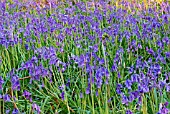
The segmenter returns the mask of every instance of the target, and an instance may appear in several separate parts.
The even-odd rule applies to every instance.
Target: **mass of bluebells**
[[[19,2],[18,0],[8,1],[5,0],[0,2],[0,113],[3,114],[78,114],[158,114],[170,114],[170,3],[166,2],[158,3],[152,2],[147,8],[144,3],[131,3],[124,1],[118,3],[118,5],[111,2],[105,2],[101,0],[97,2],[85,1],[74,2],[68,1],[55,2],[54,0],[48,0],[43,4],[29,0],[26,2]]]

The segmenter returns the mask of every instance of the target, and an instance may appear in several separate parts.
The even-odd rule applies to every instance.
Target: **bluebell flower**
[[[65,99],[65,95],[64,90],[60,95],[61,99],[64,100]]]
[[[155,54],[155,53],[152,48],[148,49],[146,47],[146,51],[150,54],[154,56]]]
[[[170,110],[167,108],[168,102],[164,102],[166,103],[160,103],[159,110],[157,114],[169,114],[170,112]]]
[[[19,113],[18,109],[14,108],[12,112],[12,114],[19,114]]]
[[[68,79],[66,85],[66,87],[69,87],[70,85],[70,79]]]
[[[157,42],[157,44],[159,48],[163,48],[164,45],[163,44],[159,39]]]
[[[164,37],[162,40],[162,42],[166,44],[170,44],[170,39],[168,37]]]
[[[120,94],[122,93],[121,89],[124,87],[120,84],[117,84],[116,89],[117,94],[121,95]]]
[[[139,97],[140,95],[139,91],[137,90],[130,93],[133,94],[133,95],[135,99]]]
[[[108,99],[108,103],[109,103],[113,100],[114,96],[113,96]]]
[[[134,113],[130,110],[126,110],[126,114],[132,114]]]
[[[1,75],[0,77],[0,90],[2,90],[2,86],[4,82],[3,78],[2,77]]]
[[[127,79],[125,82],[125,86],[130,90],[131,90],[132,83],[131,80]]]
[[[121,96],[122,100],[122,104],[128,105],[129,102],[127,96],[123,94]]]
[[[129,74],[133,74],[131,73],[135,72],[134,66],[130,66],[132,67],[128,68],[129,70]]]
[[[7,94],[6,94],[3,96],[3,100],[6,102],[10,102],[11,100],[10,96]]]
[[[116,72],[118,67],[116,63],[114,62],[112,66],[112,71],[115,72]]]
[[[166,87],[166,91],[169,92],[170,92],[170,84],[167,84]]]
[[[142,47],[141,43],[138,43],[138,48],[141,49],[142,49]]]
[[[20,86],[19,77],[18,76],[14,74],[14,75],[11,76],[12,89],[15,90],[20,90]]]
[[[90,93],[90,89],[91,85],[89,83],[87,89],[86,87],[86,92],[84,93],[89,94]]]
[[[118,78],[121,78],[120,72],[118,72],[117,76],[118,74]]]
[[[7,114],[11,113],[10,112],[9,108],[8,110],[5,111],[6,113]]]
[[[32,109],[37,111],[38,113],[39,114],[40,114],[41,111],[39,106],[37,104],[33,103],[32,105]]]
[[[158,56],[158,59],[164,64],[166,64],[166,61],[163,56],[159,55],[161,56]]]
[[[80,92],[80,98],[83,98],[83,94],[84,93]]]
[[[132,83],[137,82],[139,82],[140,78],[139,80],[139,75],[137,74],[132,74],[131,79]]]
[[[23,96],[28,100],[30,100],[31,94],[31,93],[25,90],[24,89]]]
[[[134,94],[130,93],[128,97],[129,102],[132,102],[135,98]]]
[[[105,63],[104,59],[100,59],[99,61],[99,65],[101,65]]]
[[[170,52],[165,52],[166,58],[168,58],[169,60],[170,56]]]
[[[96,94],[96,98],[99,94],[97,89],[96,92],[95,96]]]
[[[65,85],[63,83],[61,87],[60,85],[59,88],[60,90],[64,90]]]

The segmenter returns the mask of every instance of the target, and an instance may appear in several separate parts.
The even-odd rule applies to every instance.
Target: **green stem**
[[[108,112],[108,103],[107,105],[108,101],[107,94],[108,90],[107,89],[107,84],[106,86],[105,90],[106,88],[105,101],[105,110],[106,108],[105,114],[108,114],[109,110]],[[102,42],[102,48],[105,62],[105,67],[108,68],[106,61],[106,57],[105,52],[103,41]]]
[[[68,114],[70,114],[70,109],[68,103],[68,99],[67,94],[65,88],[65,87],[64,85],[64,90],[66,98],[67,107],[68,111]],[[60,70],[60,74],[62,79],[62,83],[65,85],[64,82],[64,78],[62,72]]]

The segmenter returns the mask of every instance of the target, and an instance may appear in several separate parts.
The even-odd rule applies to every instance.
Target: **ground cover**
[[[44,4],[29,1],[20,3],[16,1],[8,2],[0,2],[0,113],[4,114],[9,113],[15,114],[22,113],[28,114],[33,113],[49,114],[59,113],[63,114],[72,113],[97,114],[95,113],[108,114],[112,113],[115,114],[157,114],[166,114],[170,113],[170,60],[170,6],[168,2],[152,3],[146,7],[144,4],[133,4],[126,2],[121,2],[117,4],[102,2],[57,2],[50,1]]]

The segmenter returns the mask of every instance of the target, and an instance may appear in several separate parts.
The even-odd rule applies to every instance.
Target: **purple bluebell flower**
[[[152,72],[159,74],[161,74],[161,71],[162,67],[157,63],[158,64],[154,64],[150,65],[150,70],[152,70]],[[158,62],[159,59],[162,63],[166,64],[166,62],[164,58],[161,59],[159,54],[159,57],[156,58],[156,62]]]
[[[169,15],[165,14],[163,15],[162,16],[163,21],[166,25],[167,24],[170,22],[168,21]]]
[[[64,100],[65,99],[65,95],[64,90],[60,95],[61,99]]]
[[[108,99],[108,103],[110,103],[113,99],[114,97],[113,96]]]
[[[20,90],[20,86],[19,77],[17,75],[13,75],[12,77],[11,75],[12,88],[14,90]]]
[[[164,37],[162,40],[163,43],[168,44],[170,43],[170,39],[168,37]]]
[[[167,101],[166,103],[165,101],[164,106],[167,107],[169,103]]]
[[[129,74],[132,74],[135,70],[133,66],[132,65],[129,69]]]
[[[93,46],[93,52],[98,52],[99,48],[98,50],[98,45],[97,44]]]
[[[142,62],[140,58],[139,57],[136,61],[136,67],[137,69],[142,67]]]
[[[155,54],[155,53],[152,48],[148,49],[147,47],[146,50],[146,51],[150,54],[154,56]]]
[[[70,85],[70,79],[68,79],[66,85],[68,88]]]
[[[120,72],[118,72],[117,76],[118,74],[118,78],[121,78]]]
[[[169,114],[170,112],[170,110],[167,108],[168,102],[164,102],[166,103],[160,103],[159,108],[159,112],[156,114]]]
[[[104,74],[108,79],[110,76],[108,69],[105,68],[104,70]]]
[[[96,94],[97,97],[99,94],[97,89]]]
[[[113,63],[112,67],[112,71],[115,72],[116,72],[118,67],[116,63]]]
[[[121,90],[123,86],[122,85],[118,83],[116,87],[116,90],[117,94],[121,94],[123,92]]]
[[[159,110],[158,114],[169,114],[169,112],[170,112],[168,108],[163,107],[163,108]]]
[[[7,94],[6,94],[3,96],[3,100],[6,102],[10,102],[11,100],[10,96]]]
[[[146,93],[149,92],[149,79],[144,78],[146,79],[142,80],[144,81],[140,83],[138,87],[140,86],[142,91],[142,92]]]
[[[163,44],[159,39],[157,42],[157,45],[160,47],[158,48],[163,48],[164,45]]]
[[[84,93],[80,92],[80,98],[83,98],[83,94]]]
[[[133,95],[135,99],[139,97],[140,95],[139,91],[137,90],[130,93],[133,94]]]
[[[127,79],[125,82],[125,86],[129,89],[131,90],[132,83],[131,80]]]
[[[142,49],[142,47],[141,43],[138,43],[138,48],[141,49]]]
[[[166,58],[168,58],[169,60],[170,56],[170,52],[165,52]]]
[[[28,100],[30,100],[31,94],[31,93],[25,90],[24,89],[23,96]]]
[[[27,44],[25,44],[25,48],[26,50],[30,50],[29,45]]]
[[[2,77],[1,75],[0,77],[0,90],[2,90],[2,86],[4,82],[3,78]]]
[[[6,113],[7,114],[11,113],[10,112],[9,108],[8,110],[5,111]]]
[[[39,106],[35,103],[32,104],[32,109],[37,111],[38,113],[39,114],[40,114],[41,111]]]
[[[135,97],[133,93],[130,93],[128,97],[129,102],[133,102],[131,101],[135,100]]]
[[[142,96],[139,96],[138,99],[138,104],[142,104]]]
[[[86,90],[86,94],[89,94],[90,92],[90,87],[87,87]]]
[[[129,102],[127,96],[123,94],[121,94],[122,102],[122,104],[128,105]]]
[[[132,114],[134,113],[130,110],[126,110],[126,114]]]
[[[132,74],[131,79],[132,83],[137,82],[139,82],[139,75],[137,74]]]
[[[0,66],[2,63],[1,57],[0,56]]]
[[[63,83],[61,87],[60,85],[59,88],[60,90],[64,90],[65,85]]]
[[[149,58],[148,60],[148,64],[149,62],[151,65],[152,61],[152,58]]]
[[[115,59],[114,57],[114,62],[115,64],[118,60],[119,62],[119,57],[120,59],[119,54],[116,54]]]
[[[164,64],[166,64],[166,61],[164,57],[160,55],[159,54],[158,59]]]
[[[103,82],[102,77],[104,76],[102,75],[106,75],[102,72],[105,71],[101,69],[103,68],[98,68],[100,69],[97,69],[95,76],[96,74],[95,79],[96,77],[96,82],[97,88],[100,88]]]
[[[169,92],[170,92],[170,84],[167,84],[166,87],[166,91]]]
[[[99,65],[101,65],[105,63],[104,59],[100,59],[99,61]]]
[[[106,77],[105,84],[108,85],[109,83],[109,79],[110,78]]]
[[[19,113],[18,109],[14,108],[12,112],[12,114],[19,114]]]

